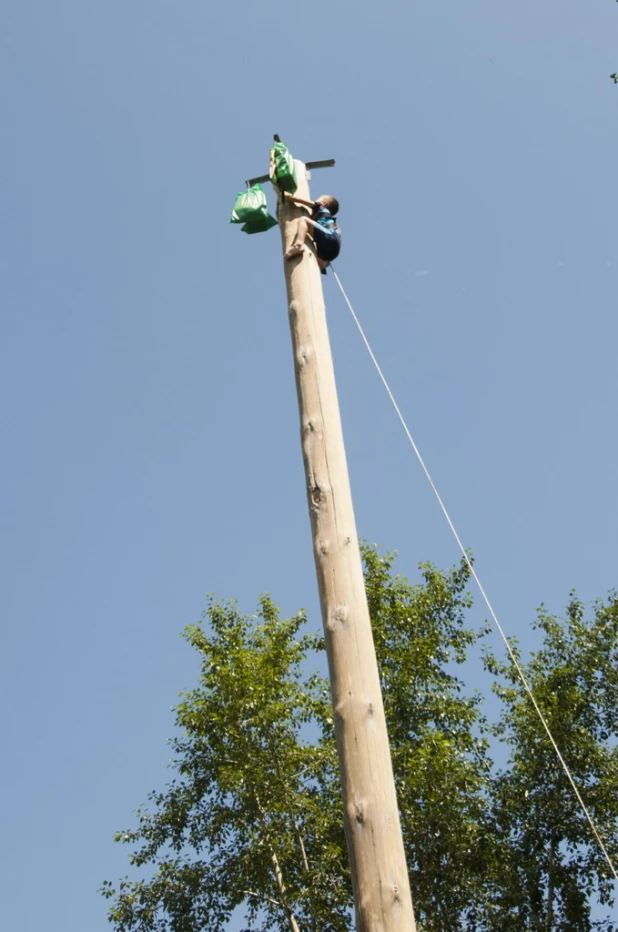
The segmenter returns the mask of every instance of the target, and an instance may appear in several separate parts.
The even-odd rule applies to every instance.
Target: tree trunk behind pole
[[[317,575],[330,677],[343,800],[344,820],[352,878],[357,932],[416,932],[379,679],[355,523],[319,268],[313,253],[305,252],[301,257],[284,263],[301,427],[301,438]],[[302,210],[283,200],[278,209],[284,252],[290,245]],[[310,199],[304,163],[297,161],[298,197]]]

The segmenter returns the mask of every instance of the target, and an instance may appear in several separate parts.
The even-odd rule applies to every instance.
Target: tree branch
[[[265,813],[262,807],[257,794],[255,794],[255,801],[269,842],[271,861],[273,866],[276,884],[282,901],[278,905],[283,908],[287,915],[291,932],[300,932],[299,926],[292,908],[286,900],[285,895],[286,888],[283,880],[283,876],[277,856],[273,847],[270,841],[268,826]]]
[[[243,890],[242,893],[246,896],[256,898],[269,903],[280,908],[282,907],[282,903],[279,901],[272,898],[265,894],[258,893],[250,890]]]
[[[305,872],[309,872],[309,865],[304,844],[303,839],[297,824],[295,820],[293,820],[294,831],[296,836],[301,850],[303,865]]]

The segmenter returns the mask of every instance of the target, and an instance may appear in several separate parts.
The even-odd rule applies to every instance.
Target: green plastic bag
[[[297,188],[297,184],[294,161],[291,154],[283,142],[275,142],[271,150],[270,155],[269,175],[272,183],[282,190],[293,194]]]
[[[230,221],[232,223],[244,223],[243,231],[249,233],[265,231],[277,224],[277,220],[268,214],[267,207],[266,195],[260,184],[255,184],[246,191],[237,194]]]
[[[267,231],[278,224],[278,221],[265,210],[250,219],[241,227],[241,231],[245,233],[250,234]]]

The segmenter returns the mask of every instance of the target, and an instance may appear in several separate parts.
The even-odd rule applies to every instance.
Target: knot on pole
[[[310,497],[313,509],[317,512],[326,500],[326,496],[320,486],[316,483],[311,486],[310,491]],[[325,541],[322,539],[319,543],[319,553],[327,553],[328,549]]]
[[[357,823],[361,825],[364,825],[366,817],[364,804],[360,803],[356,803],[354,807],[354,818]]]
[[[314,358],[314,352],[312,346],[308,345],[302,345],[297,352],[296,356],[299,367],[303,367],[307,365],[308,362]]]
[[[344,624],[348,620],[349,616],[349,609],[346,603],[342,603],[337,606],[333,612],[333,619],[340,624]]]

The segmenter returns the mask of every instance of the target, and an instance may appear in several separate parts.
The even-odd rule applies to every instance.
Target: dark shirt
[[[312,214],[312,219],[323,228],[326,232],[331,233],[339,232],[336,219],[324,205],[316,201],[314,204]]]

